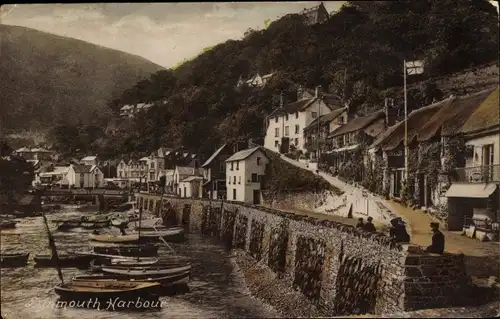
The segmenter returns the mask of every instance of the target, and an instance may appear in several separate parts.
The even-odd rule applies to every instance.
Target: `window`
[[[251,177],[251,180],[253,183],[258,182],[258,175],[254,173],[253,173]]]
[[[154,162],[151,162],[150,167],[152,169],[154,169]]]
[[[275,118],[275,123],[278,123],[278,117]]]
[[[279,137],[279,128],[275,128],[275,137]]]
[[[233,176],[233,184],[236,184],[236,176]]]
[[[297,111],[295,114],[295,118],[298,119],[299,115],[299,114]]]
[[[261,157],[257,157],[257,165],[261,165]]]
[[[233,171],[234,169],[234,162],[231,162],[231,165],[230,170]]]
[[[340,117],[338,122],[340,125],[344,124],[344,117]]]
[[[120,170],[119,175],[120,179],[122,176],[122,172]]]
[[[289,136],[289,126],[286,126],[285,129],[285,136]]]
[[[289,120],[289,116],[287,113],[285,116],[285,120],[288,121]]]
[[[231,184],[231,176],[228,176],[228,184]]]
[[[233,189],[233,200],[236,200],[236,189]]]
[[[300,130],[300,129],[299,125],[295,125],[295,134],[299,134]]]
[[[493,165],[494,155],[494,151],[493,153],[494,147],[493,143],[488,145],[485,145],[484,144],[482,154],[483,152],[483,164],[484,166],[488,166]]]
[[[295,145],[298,146],[299,142],[298,138],[295,138]]]
[[[237,161],[236,164],[236,170],[239,170],[239,161]]]
[[[220,165],[220,173],[224,173],[225,169],[225,165],[226,164],[222,163]]]
[[[279,145],[279,141],[277,140],[275,140],[275,147],[277,148]]]
[[[312,117],[313,119],[317,118],[318,114],[317,112],[312,112]]]
[[[238,180],[238,184],[241,184],[241,176],[239,176]]]

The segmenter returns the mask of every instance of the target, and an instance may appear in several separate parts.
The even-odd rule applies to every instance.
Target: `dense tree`
[[[319,85],[342,100],[349,100],[360,115],[381,107],[388,88],[401,86],[403,59],[424,59],[426,72],[420,76],[413,77],[408,81],[418,81],[496,60],[498,48],[498,15],[494,7],[485,0],[466,0],[459,4],[451,0],[422,0],[417,1],[350,1],[323,24],[307,26],[300,15],[288,15],[272,23],[264,30],[248,30],[241,41],[231,40],[203,51],[200,55],[171,70],[162,70],[125,91],[120,98],[108,103],[115,111],[120,104],[157,101],[156,106],[147,113],[137,116],[131,125],[108,146],[117,145],[116,153],[135,150],[146,151],[162,145],[177,146],[182,145],[191,151],[212,152],[217,143],[234,141],[261,134],[265,116],[278,106],[280,92],[288,102],[296,98],[296,83],[312,88]],[[240,76],[245,79],[256,73],[277,72],[265,89],[258,90],[247,87],[234,88]],[[409,91],[409,108],[441,97],[443,93],[427,84],[422,90]]]

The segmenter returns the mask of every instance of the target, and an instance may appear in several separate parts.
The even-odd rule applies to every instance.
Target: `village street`
[[[330,183],[344,192],[344,196],[328,196],[325,203],[316,209],[318,219],[320,214],[331,215],[332,209],[335,214],[346,217],[351,202],[353,206],[353,217],[366,217],[367,200],[370,214],[374,219],[377,226],[387,224],[392,217],[400,217],[407,223],[407,230],[411,237],[411,243],[425,247],[431,244],[430,222],[437,221],[428,214],[418,209],[412,209],[401,205],[393,201],[389,201],[367,192],[360,187],[350,185],[329,174],[320,171],[319,175]],[[468,275],[486,278],[490,276],[500,277],[500,242],[483,242],[463,236],[460,232],[448,231],[440,227],[445,237],[445,250],[450,253],[464,253]],[[282,156],[281,158],[298,167],[315,171],[313,168],[308,168],[306,164]],[[335,212],[335,208],[340,205],[346,200],[347,205]]]

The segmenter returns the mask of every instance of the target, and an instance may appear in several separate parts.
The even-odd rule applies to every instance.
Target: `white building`
[[[324,99],[318,98],[317,89],[314,96],[306,91],[299,93],[299,99],[295,102],[287,104],[273,111],[266,119],[266,124],[267,128],[264,143],[265,148],[278,152],[282,143],[288,138],[289,145],[294,145],[296,149],[305,152],[305,145],[306,141],[304,135],[303,130],[319,116],[332,112],[333,107],[326,103]]]
[[[181,191],[184,190],[180,188],[180,183],[189,177],[193,176],[197,176],[202,177],[203,173],[201,169],[193,168],[195,167],[190,167],[176,166],[173,175],[173,187],[178,195],[182,195]]]
[[[136,114],[139,112],[147,110],[153,106],[153,104],[147,103],[136,103],[138,104],[128,105],[124,105],[124,106],[120,108],[120,116],[132,118]]]
[[[77,165],[71,164],[68,170],[67,177],[68,183],[70,187],[81,188],[98,188],[104,186],[104,175],[97,165]]]
[[[187,197],[191,198],[198,197],[202,197],[202,187],[203,177],[199,176],[190,176],[180,181],[178,187],[178,195],[182,197]]]
[[[240,87],[245,84],[248,86],[253,87],[261,87],[265,86],[274,75],[276,73],[270,73],[263,76],[262,76],[261,77],[259,73],[256,74],[245,81],[240,78],[237,84],[237,87]]]
[[[97,155],[93,156],[87,156],[81,159],[81,164],[84,165],[90,165],[90,166],[94,165],[98,165],[98,160]]]
[[[269,162],[268,158],[260,147],[257,147],[249,149],[243,150],[236,153],[226,160],[226,178],[227,200],[232,201],[236,201],[256,204],[260,204],[262,196],[261,191],[262,178],[266,172],[266,167]]]
[[[39,174],[40,183],[43,184],[51,184],[55,183],[62,186],[66,186],[70,183],[69,182],[67,178],[67,174],[69,169],[69,167],[65,166],[55,166],[53,170],[48,172],[43,172]]]

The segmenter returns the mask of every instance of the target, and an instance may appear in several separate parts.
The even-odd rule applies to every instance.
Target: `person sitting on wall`
[[[373,223],[372,224],[373,219],[370,215],[367,219],[367,221],[363,226],[363,230],[369,232],[376,232],[376,229]]]
[[[391,220],[390,222],[392,226],[390,229],[390,237],[394,239],[396,243],[409,243],[410,241],[410,237],[406,230],[405,226],[402,220],[398,217]]]
[[[363,228],[364,226],[363,218],[358,218],[358,223],[356,224],[356,228]]]
[[[443,254],[444,250],[445,240],[443,233],[439,230],[439,223],[434,222],[430,222],[430,226],[433,233],[432,238],[432,243],[431,245],[427,247],[425,251],[430,253]]]

